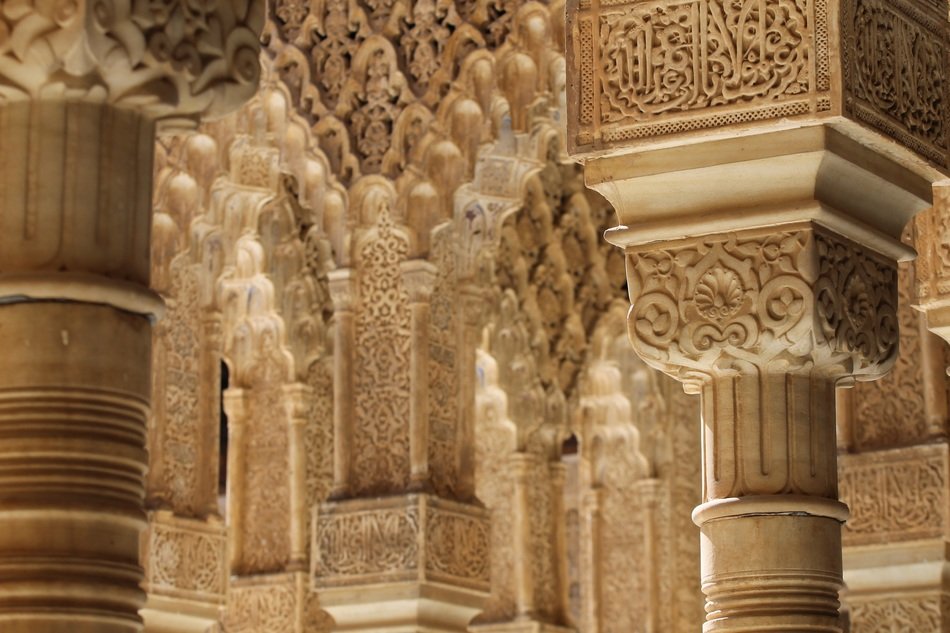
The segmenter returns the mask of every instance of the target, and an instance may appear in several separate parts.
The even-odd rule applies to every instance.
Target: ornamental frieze
[[[380,499],[359,499],[321,504],[316,511],[313,540],[313,583],[316,588],[341,587],[371,583],[437,582],[487,591],[490,575],[490,533],[487,511],[478,507],[449,501],[426,495],[407,495]]]
[[[227,590],[227,540],[224,524],[176,517],[169,512],[159,511],[151,514],[149,527],[146,566],[146,582],[149,592],[161,596],[182,597],[194,600],[223,604]]]
[[[849,546],[939,538],[946,534],[948,526],[948,454],[945,444],[840,456],[840,496],[850,507],[850,517],[843,530],[844,545]]]
[[[569,142],[581,153],[657,141],[660,137],[712,130],[786,127],[793,121],[809,124],[825,122],[857,130],[841,116],[886,136],[938,167],[950,167],[950,147],[948,143],[950,83],[943,80],[950,54],[950,27],[947,3],[942,0],[573,0],[568,7],[568,45]]]

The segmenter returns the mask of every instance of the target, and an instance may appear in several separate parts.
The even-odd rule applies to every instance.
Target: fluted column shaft
[[[842,586],[841,525],[848,516],[847,506],[837,501],[835,422],[835,379],[777,372],[761,375],[738,375],[714,379],[703,387],[704,453],[703,460],[705,503],[694,511],[694,519],[701,529],[703,590],[706,595],[707,631],[840,631],[838,593]]]

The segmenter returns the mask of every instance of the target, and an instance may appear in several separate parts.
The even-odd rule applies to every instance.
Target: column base
[[[722,500],[700,506],[693,515],[701,530],[702,587],[707,597],[704,633],[747,633],[769,631],[788,633],[841,633],[839,591],[842,586],[841,525],[847,514],[846,506],[835,501],[805,497],[776,495]]]

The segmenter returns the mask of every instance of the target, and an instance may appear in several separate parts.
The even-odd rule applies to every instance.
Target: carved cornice
[[[188,3],[181,0],[157,4],[141,0],[64,0],[46,3],[5,2],[0,13],[0,102],[42,99],[104,103],[143,111],[154,117],[188,117],[221,114],[243,103],[254,93],[260,72],[258,34],[264,22],[263,2]]]

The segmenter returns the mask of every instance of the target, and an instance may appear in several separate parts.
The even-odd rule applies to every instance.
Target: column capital
[[[313,388],[308,385],[301,383],[282,385],[282,390],[285,395],[284,401],[286,405],[290,423],[298,425],[302,425],[306,423],[310,410],[310,401],[313,396]]]
[[[402,278],[408,293],[410,303],[424,303],[428,302],[435,285],[438,273],[436,266],[425,260],[407,260],[400,263]]]
[[[328,288],[335,311],[349,311],[353,310],[356,299],[357,287],[357,278],[354,269],[346,268],[333,270],[328,272]]]
[[[247,409],[247,404],[244,390],[240,388],[235,388],[231,387],[224,391],[222,395],[222,402],[224,411],[231,426],[238,425],[243,425]]]
[[[898,342],[896,262],[810,222],[782,226],[774,230],[745,230],[627,248],[628,279],[633,307],[629,314],[630,337],[639,355],[648,363],[684,383],[689,391],[698,394],[704,384],[715,378],[746,374],[805,373],[834,380],[853,376],[869,380],[886,372],[896,359]]]
[[[0,103],[31,100],[86,101],[139,111],[154,119],[183,118],[195,120],[204,115],[220,115],[237,107],[254,94],[260,73],[258,35],[265,19],[262,2],[186,4],[179,2],[157,4],[139,0],[61,0],[45,3],[5,3],[0,14]]]

